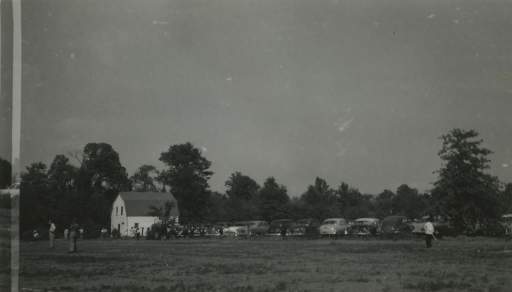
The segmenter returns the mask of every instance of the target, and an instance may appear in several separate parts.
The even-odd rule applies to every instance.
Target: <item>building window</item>
[[[118,207],[116,205],[116,217],[118,214]]]
[[[121,215],[122,217],[123,213],[123,206],[121,206],[120,216]]]

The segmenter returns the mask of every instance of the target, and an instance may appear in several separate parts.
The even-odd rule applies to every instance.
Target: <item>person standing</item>
[[[429,217],[429,219],[427,221],[424,225],[425,239],[427,249],[432,247],[432,240],[436,238],[435,237],[434,233],[435,231],[433,223],[431,221],[431,217]]]
[[[50,218],[49,223],[50,227],[49,228],[49,246],[52,250],[54,247],[54,243],[55,237],[56,227],[53,221]]]
[[[70,227],[69,241],[70,243],[69,248],[69,252],[72,253],[77,252],[77,241],[79,229],[79,225],[77,224],[76,219],[74,219]]]
[[[69,239],[69,229],[67,228],[65,229],[64,230],[64,239],[67,240]]]

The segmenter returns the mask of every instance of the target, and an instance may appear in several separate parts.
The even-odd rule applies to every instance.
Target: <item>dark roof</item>
[[[171,193],[153,192],[122,192],[118,194],[123,200],[125,204],[126,214],[128,216],[152,216],[148,214],[151,212],[151,206],[159,208],[164,206],[167,201],[173,202],[175,206],[171,211],[171,216],[179,216],[178,205],[177,201]]]

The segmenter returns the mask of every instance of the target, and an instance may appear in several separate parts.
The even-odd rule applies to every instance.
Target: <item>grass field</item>
[[[48,250],[48,242],[23,242],[21,246],[21,271],[20,280],[23,291],[359,291],[512,291],[512,242],[501,239],[471,238],[437,240],[433,249],[426,250],[421,240],[278,240],[268,239],[246,240],[193,239],[168,241],[102,240],[87,240],[79,242],[79,254],[67,254],[67,241],[58,240],[55,250]]]

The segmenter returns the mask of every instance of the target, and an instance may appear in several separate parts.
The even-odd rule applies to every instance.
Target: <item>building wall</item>
[[[130,216],[126,218],[128,222],[127,224],[128,228],[127,231],[128,231],[126,236],[130,236],[131,237],[135,236],[134,231],[134,227],[137,222],[139,227],[139,231],[141,234],[141,236],[146,236],[147,230],[155,223],[159,221],[158,217],[144,216]]]
[[[120,196],[118,196],[114,202],[113,205],[111,215],[111,231],[115,229],[119,229],[121,236],[127,236],[129,230],[128,226],[128,222],[126,214],[126,208],[124,202]]]

